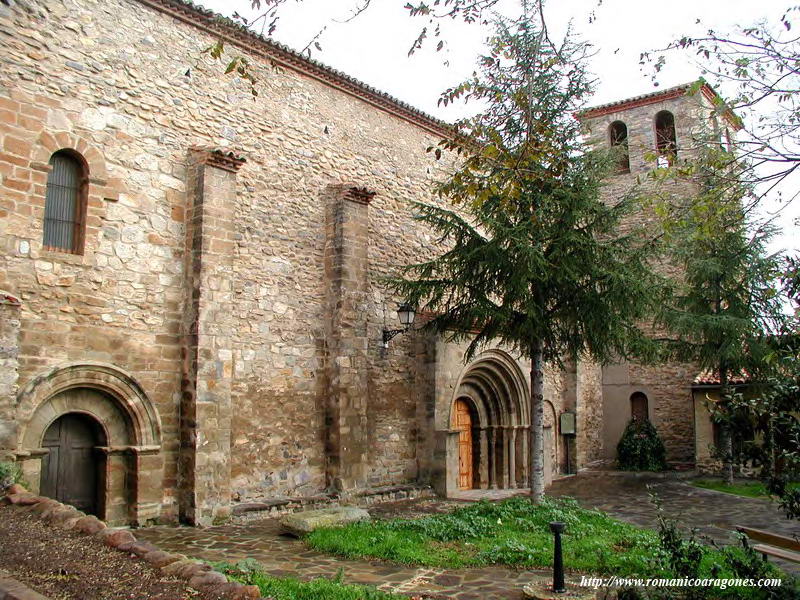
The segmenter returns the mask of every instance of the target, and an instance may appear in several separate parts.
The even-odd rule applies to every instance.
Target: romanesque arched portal
[[[32,379],[18,394],[16,412],[20,430],[16,457],[22,464],[26,479],[37,490],[63,501],[76,504],[114,524],[142,524],[157,517],[162,500],[160,492],[163,475],[160,418],[143,389],[129,374],[110,364],[84,362],[59,366]],[[69,448],[78,449],[83,465],[76,474],[60,463],[58,454]],[[63,485],[63,477],[81,477],[72,487]],[[72,498],[79,489],[78,502]]]
[[[527,385],[519,366],[507,353],[497,350],[490,350],[481,354],[464,369],[454,393],[451,406],[451,431],[459,431],[459,443],[448,446],[448,453],[455,453],[446,462],[454,468],[448,468],[447,479],[460,489],[511,489],[528,486],[528,439],[530,428]],[[463,431],[464,423],[469,423],[469,434]],[[469,419],[463,416],[468,409]]]

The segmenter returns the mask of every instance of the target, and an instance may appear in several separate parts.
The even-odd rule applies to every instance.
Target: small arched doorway
[[[84,473],[79,501],[91,509],[92,499],[89,491],[94,476],[94,513],[108,523],[114,525],[142,525],[159,517],[164,494],[160,483],[164,477],[161,443],[161,425],[157,411],[142,388],[131,375],[111,364],[85,362],[58,366],[37,376],[20,389],[17,399],[17,419],[21,426],[18,452],[28,457],[23,462],[23,470],[35,493],[59,497],[59,493],[74,494],[69,490],[59,492],[59,472],[70,472],[68,466],[60,466],[55,454],[67,450],[74,453],[79,460],[79,472]],[[57,420],[70,416],[56,428]]]
[[[88,514],[102,515],[100,503],[102,496],[100,489],[105,458],[96,448],[106,445],[105,434],[100,424],[94,419],[83,413],[67,413],[54,421],[47,429],[41,446],[49,451],[42,463],[40,490],[41,494],[71,505]]]
[[[635,392],[630,396],[631,414],[631,418],[638,421],[644,421],[649,420],[649,415],[648,398],[643,392]]]

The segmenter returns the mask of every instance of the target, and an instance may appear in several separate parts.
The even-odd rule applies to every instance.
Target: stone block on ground
[[[93,516],[88,516],[80,518],[76,521],[75,528],[80,531],[89,535],[93,535],[101,530],[106,528],[106,525]]]
[[[569,583],[566,584],[566,591],[562,593],[555,593],[552,589],[552,580],[540,579],[531,582],[523,587],[523,597],[528,600],[595,600],[597,597],[597,590],[587,587],[582,587]]]
[[[285,516],[281,519],[280,523],[286,533],[299,537],[305,535],[318,528],[345,525],[351,523],[370,520],[370,515],[366,510],[357,507],[343,506],[293,513]]]

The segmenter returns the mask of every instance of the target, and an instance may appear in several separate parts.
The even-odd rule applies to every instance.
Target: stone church
[[[0,459],[19,461],[31,487],[121,525],[169,521],[209,524],[256,500],[344,495],[358,497],[430,485],[439,493],[528,486],[529,365],[499,347],[488,348],[465,365],[463,348],[419,331],[419,321],[384,345],[384,332],[399,329],[398,299],[387,292],[381,278],[436,252],[433,235],[413,220],[408,200],[432,201],[431,184],[447,175],[448,161],[435,162],[425,150],[446,134],[447,125],[381,92],[181,0],[1,0],[0,19]],[[664,437],[671,462],[691,464],[694,454],[690,367],[680,366],[599,365],[581,362],[564,372],[547,372],[546,462],[548,479],[614,457],[615,443],[632,414],[651,419]],[[592,109],[581,115],[594,142],[626,146],[626,162],[607,189],[612,195],[649,167],[645,152],[679,153],[692,128],[708,125],[713,91],[687,96],[685,86]],[[219,38],[249,57],[259,77],[260,94],[254,99],[246,82],[225,76],[201,51]],[[575,436],[560,428],[563,413],[575,415]]]

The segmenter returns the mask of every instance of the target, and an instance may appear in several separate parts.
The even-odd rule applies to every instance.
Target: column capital
[[[202,164],[216,167],[226,171],[236,173],[246,160],[242,154],[228,148],[214,147],[206,147],[192,146],[191,150],[195,160],[198,164]]]
[[[359,186],[353,183],[341,183],[330,186],[338,192],[343,199],[359,204],[369,205],[376,194],[376,192],[369,189],[367,187]]]

